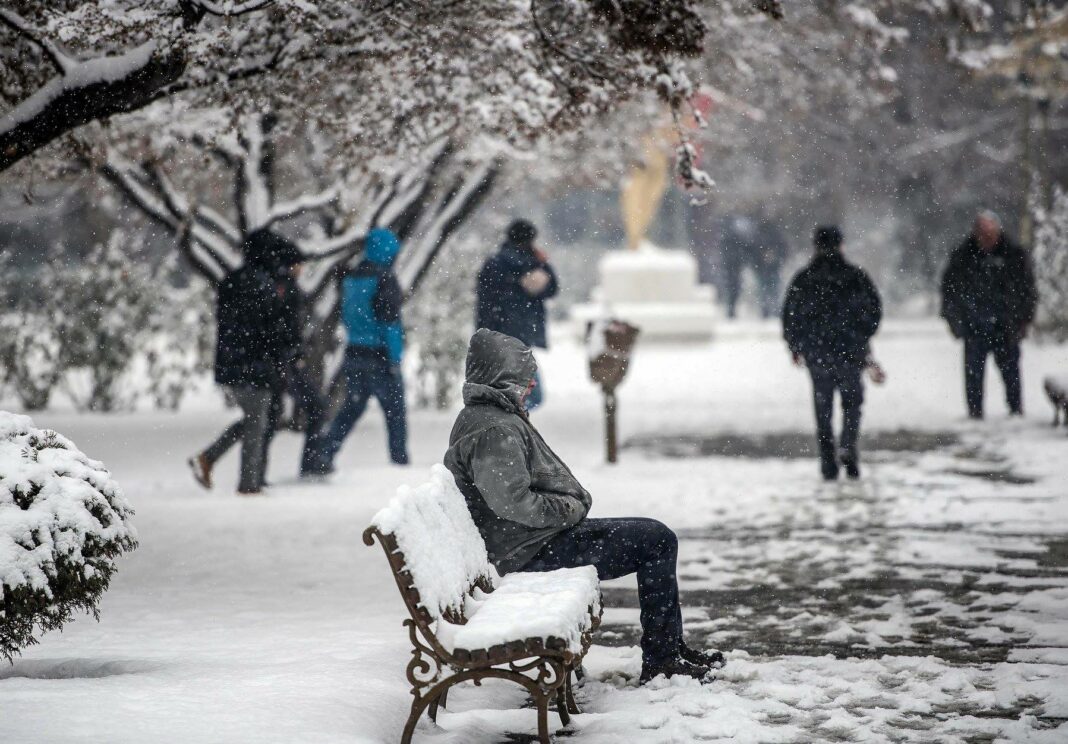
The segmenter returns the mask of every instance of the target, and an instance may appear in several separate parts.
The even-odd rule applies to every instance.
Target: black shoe
[[[821,472],[824,480],[829,481],[837,480],[839,472],[838,464],[834,462],[823,461],[821,464]]]
[[[859,459],[856,451],[843,450],[840,456],[841,463],[845,470],[847,478],[854,480],[860,478]]]
[[[972,420],[981,420],[985,417],[981,411],[973,411],[968,413],[968,418]]]
[[[703,683],[712,682],[714,678],[709,667],[694,664],[679,657],[675,658],[661,664],[651,666],[643,663],[643,667],[639,680],[640,684],[644,684],[662,675],[668,678],[675,676],[684,676],[699,680]]]
[[[694,649],[683,643],[680,645],[679,654],[681,659],[692,664],[709,668],[714,669],[722,668],[725,664],[725,657],[719,650],[708,652]]]

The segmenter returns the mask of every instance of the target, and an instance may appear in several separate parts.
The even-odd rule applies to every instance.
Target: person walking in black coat
[[[942,314],[955,338],[963,339],[966,399],[969,416],[975,419],[983,418],[984,378],[987,355],[992,354],[1003,379],[1009,411],[1014,415],[1022,415],[1022,397],[1020,371],[1020,342],[1026,335],[1034,316],[1037,297],[1031,261],[1025,252],[1008,239],[996,214],[986,210],[978,215],[971,234],[951,255],[942,279]]]
[[[547,348],[545,301],[558,293],[558,283],[556,275],[546,256],[534,243],[537,233],[535,226],[528,221],[520,219],[512,222],[507,231],[506,238],[498,252],[486,260],[479,273],[477,283],[476,329],[484,328],[515,337],[530,347]],[[529,411],[540,405],[544,398],[542,382],[539,376],[526,403]]]
[[[264,229],[250,234],[244,245],[245,265],[227,275],[217,290],[217,340],[215,360],[215,381],[226,387],[243,412],[243,418],[226,429],[214,443],[188,461],[197,480],[207,487],[211,487],[211,470],[215,462],[238,440],[242,442],[239,493],[249,495],[260,493],[264,484],[267,462],[267,450],[280,408],[281,397],[286,385],[286,370],[300,354],[300,332],[298,316],[287,302],[285,287],[278,279],[300,260],[299,249],[283,237]]]
[[[807,366],[812,379],[818,442],[822,474],[826,480],[837,479],[840,462],[849,478],[858,478],[860,473],[857,447],[863,399],[862,374],[867,361],[869,341],[879,326],[882,310],[879,294],[867,274],[860,268],[847,262],[841,252],[842,233],[835,225],[816,228],[814,235],[815,257],[793,280],[787,292],[783,310],[783,331],[785,340],[796,364]],[[833,398],[837,389],[843,412],[843,425],[837,454],[832,424]]]
[[[471,338],[466,364],[466,379],[463,389],[464,406],[454,425],[443,461],[462,493],[487,548],[489,559],[502,575],[514,571],[546,571],[593,564],[601,581],[636,573],[642,632],[642,683],[661,675],[706,678],[711,668],[723,664],[723,654],[692,649],[683,641],[683,626],[676,572],[678,542],[675,533],[659,521],[642,518],[588,518],[593,498],[532,425],[526,411],[525,398],[531,392],[537,369],[531,350],[518,339],[481,328]]]

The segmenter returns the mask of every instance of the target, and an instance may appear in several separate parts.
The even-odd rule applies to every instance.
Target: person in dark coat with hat
[[[238,441],[242,441],[239,492],[248,496],[260,493],[265,483],[268,447],[278,414],[281,396],[286,387],[286,369],[300,353],[301,331],[298,318],[286,301],[284,284],[282,280],[301,259],[300,250],[291,242],[266,228],[250,234],[244,244],[245,265],[228,274],[219,286],[217,297],[217,340],[215,360],[215,381],[225,386],[242,411],[243,418],[226,429],[214,443],[188,461],[199,483],[211,487],[211,471],[216,461]]]
[[[862,373],[867,363],[869,341],[880,324],[882,311],[880,297],[872,281],[862,269],[846,261],[841,250],[843,235],[836,225],[816,228],[814,235],[815,257],[793,280],[787,292],[783,309],[783,334],[795,363],[807,367],[812,379],[818,442],[822,474],[826,480],[837,479],[841,463],[850,479],[860,475],[857,445],[863,399]],[[843,415],[843,424],[837,453],[832,425],[834,391],[839,393]]]
[[[518,339],[530,347],[547,348],[545,301],[558,294],[558,283],[556,274],[543,251],[534,244],[538,231],[531,222],[518,218],[508,226],[505,240],[497,252],[486,260],[479,273],[477,281],[477,299],[475,327],[496,331]],[[540,405],[544,398],[540,376],[526,402],[529,411]]]
[[[987,357],[992,354],[1003,379],[1009,411],[1013,415],[1022,415],[1022,397],[1020,371],[1020,342],[1026,335],[1034,316],[1037,298],[1032,266],[1028,255],[1007,237],[996,214],[986,210],[978,215],[971,234],[951,255],[942,279],[942,314],[955,338],[963,339],[966,398],[969,417],[976,419],[983,418],[984,378]]]
[[[712,668],[723,665],[723,654],[690,648],[685,642],[677,578],[678,539],[665,524],[649,518],[588,518],[593,499],[561,458],[553,451],[530,421],[525,400],[532,390],[537,366],[529,347],[516,338],[482,328],[473,333],[468,350],[463,398],[465,406],[454,423],[444,460],[466,502],[487,549],[489,559],[502,575],[516,571],[549,571],[592,564],[603,581],[636,573],[640,611],[643,684],[661,675],[707,679]]]

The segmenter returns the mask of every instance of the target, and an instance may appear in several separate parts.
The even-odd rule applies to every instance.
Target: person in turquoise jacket
[[[347,385],[346,398],[336,417],[322,435],[315,454],[302,462],[302,473],[306,475],[323,475],[334,471],[333,462],[344,441],[363,414],[371,395],[378,400],[385,414],[390,458],[396,464],[408,464],[405,392],[400,367],[404,350],[404,334],[401,319],[402,292],[392,266],[401,246],[394,232],[383,228],[375,228],[366,236],[364,259],[341,278],[341,318],[347,333],[347,342],[342,369]]]

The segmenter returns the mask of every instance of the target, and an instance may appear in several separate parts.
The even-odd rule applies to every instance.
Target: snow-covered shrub
[[[144,392],[158,409],[177,410],[182,399],[194,384],[198,376],[210,370],[213,357],[214,327],[213,315],[214,297],[208,285],[197,277],[189,286],[182,288],[159,285],[166,292],[167,302],[157,304],[153,311],[148,335],[141,351],[145,359],[147,376]]]
[[[10,660],[22,649],[37,642],[39,632],[57,629],[70,620],[77,609],[98,615],[98,602],[116,569],[115,558],[137,547],[135,530],[129,522],[133,512],[105,467],[80,452],[71,441],[54,432],[35,428],[30,418],[0,411],[0,655]]]
[[[153,271],[130,256],[124,233],[115,232],[107,242],[97,246],[84,261],[57,272],[55,284],[48,290],[56,296],[53,321],[57,327],[67,368],[73,372],[81,370],[83,374],[67,374],[61,385],[79,410],[110,411],[131,407],[137,394],[124,379],[149,327],[155,304],[164,300],[153,292]]]
[[[53,392],[60,380],[64,369],[59,340],[51,323],[39,313],[18,305],[0,317],[0,390],[11,390],[26,410],[40,410],[46,408]]]
[[[1042,337],[1047,337],[1060,342],[1068,340],[1068,193],[1061,186],[1054,189],[1052,208],[1047,210],[1040,207],[1032,208],[1035,221],[1034,260],[1038,298],[1035,330]]]
[[[111,411],[130,407],[145,396],[159,408],[175,409],[211,360],[212,296],[205,283],[198,279],[186,287],[175,287],[168,276],[171,267],[165,264],[154,269],[132,251],[124,233],[118,232],[83,259],[76,260],[56,250],[15,288],[8,288],[0,300],[0,362],[4,363],[0,382],[15,395],[28,411],[47,407],[52,391],[58,387],[80,410]]]
[[[476,278],[485,251],[482,241],[470,236],[454,240],[446,249],[446,255],[438,258],[407,309],[406,321],[409,327],[409,336],[417,356],[416,381],[416,404],[422,407],[448,408],[459,395],[464,374],[464,364],[468,342],[473,329],[473,314]]]

